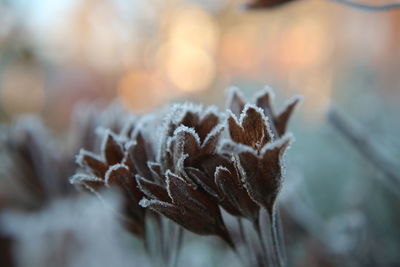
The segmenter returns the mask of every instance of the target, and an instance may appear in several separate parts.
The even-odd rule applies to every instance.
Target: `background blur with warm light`
[[[57,128],[65,126],[71,109],[77,101],[102,101],[106,103],[117,97],[126,108],[136,112],[149,111],[175,99],[193,99],[217,104],[222,102],[225,89],[231,85],[241,86],[244,90],[253,91],[267,84],[276,88],[278,96],[285,96],[297,93],[304,95],[306,100],[302,112],[307,121],[319,120],[332,100],[355,94],[372,90],[382,101],[395,102],[399,97],[398,86],[400,78],[397,74],[400,56],[398,28],[400,24],[400,12],[368,13],[321,0],[298,1],[278,9],[267,11],[245,12],[239,8],[243,2],[222,0],[216,1],[151,0],[147,1],[101,0],[75,1],[67,0],[46,1],[4,1],[0,6],[0,68],[1,120],[6,121],[19,114],[29,112],[42,114],[49,124]]]
[[[279,104],[294,94],[304,95],[304,101],[290,128],[297,138],[289,154],[289,182],[293,171],[306,180],[317,211],[324,218],[330,218],[339,211],[344,212],[368,206],[365,215],[372,228],[386,236],[388,244],[400,236],[400,232],[385,232],[389,225],[398,225],[395,218],[376,220],[373,206],[385,207],[390,201],[381,197],[386,194],[374,177],[378,172],[326,123],[325,112],[332,103],[368,129],[369,133],[398,164],[400,160],[400,33],[400,10],[377,13],[369,13],[324,0],[300,0],[272,10],[246,11],[240,8],[244,0],[58,0],[0,1],[0,122],[5,123],[22,114],[33,113],[42,116],[46,124],[56,132],[67,129],[73,107],[76,103],[89,102],[106,105],[117,98],[126,109],[139,113],[148,112],[176,101],[192,101],[224,107],[226,88],[232,85],[240,87],[248,97],[267,84],[274,88]]]

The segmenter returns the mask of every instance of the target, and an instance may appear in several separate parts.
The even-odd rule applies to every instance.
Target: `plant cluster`
[[[284,168],[283,156],[291,141],[291,135],[286,133],[287,125],[290,117],[299,102],[298,96],[289,102],[281,112],[276,113],[272,105],[273,93],[266,89],[257,94],[253,103],[247,103],[238,89],[230,89],[226,113],[219,112],[215,107],[205,108],[199,105],[189,104],[175,105],[166,113],[146,115],[130,122],[119,132],[105,130],[99,154],[82,149],[77,157],[80,170],[70,179],[71,183],[95,193],[100,196],[104,190],[111,188],[117,189],[123,196],[123,210],[118,212],[122,221],[128,230],[148,243],[146,229],[149,225],[148,220],[153,220],[159,227],[159,235],[163,236],[161,221],[166,217],[188,231],[201,235],[214,235],[219,237],[228,245],[236,251],[237,243],[228,229],[221,213],[221,209],[240,220],[247,219],[255,227],[261,241],[257,261],[257,265],[265,264],[284,265],[284,260],[276,224],[276,200],[282,184]],[[271,222],[272,253],[271,258],[266,258],[268,247],[260,230],[260,209],[266,210]]]

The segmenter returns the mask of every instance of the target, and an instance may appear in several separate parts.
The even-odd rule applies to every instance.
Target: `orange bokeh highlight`
[[[9,115],[14,115],[24,113],[39,113],[43,107],[45,99],[44,90],[44,77],[40,70],[17,65],[18,66],[12,66],[3,73],[0,86],[0,94],[2,109]]]
[[[167,96],[167,92],[163,89],[162,84],[157,77],[150,73],[143,71],[129,71],[121,77],[118,83],[117,87],[117,91],[118,97],[126,109],[140,113],[149,111],[153,109],[163,101]]]

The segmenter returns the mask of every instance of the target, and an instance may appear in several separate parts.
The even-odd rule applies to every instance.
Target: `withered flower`
[[[218,186],[215,180],[215,171],[220,166],[229,166],[232,171],[235,167],[231,163],[228,155],[219,153],[218,146],[224,127],[219,121],[220,114],[213,108],[206,109],[202,115],[202,108],[198,106],[189,106],[189,108],[183,108],[179,110],[183,113],[179,121],[180,127],[176,122],[167,128],[171,129],[175,129],[173,135],[169,137],[166,147],[165,159],[167,163],[165,165],[170,167],[186,179],[184,180],[194,186],[199,186],[198,190],[203,191],[207,193],[228,212],[235,216],[244,216],[242,211],[237,207],[224,195],[224,191]],[[247,195],[242,194],[244,203],[248,203],[252,202]],[[254,205],[247,214],[251,213],[254,215],[257,209]],[[238,189],[244,191],[243,187]],[[230,181],[225,182],[230,184]],[[198,132],[202,133],[200,136]]]
[[[302,98],[300,96],[296,96],[289,100],[286,105],[280,113],[276,113],[273,107],[272,102],[274,98],[274,94],[270,88],[266,87],[254,96],[254,104],[258,107],[262,109],[264,114],[269,120],[268,124],[273,134],[277,137],[283,136],[286,132],[287,126],[290,118],[293,113],[300,102]],[[231,110],[233,114],[239,117],[245,107],[246,103],[238,89],[234,87],[230,88],[227,106]]]
[[[179,166],[178,162],[181,160],[182,153],[182,149],[176,146],[176,138],[191,138],[193,141],[193,147],[195,143],[202,146],[202,152],[200,156],[193,152],[190,156],[194,156],[196,159],[190,157],[191,165],[198,163],[214,152],[215,146],[222,131],[220,125],[220,115],[215,107],[210,107],[204,110],[201,105],[185,104],[183,105],[177,105],[173,106],[167,117],[164,129],[163,136],[161,136],[160,149],[158,157],[158,162],[163,163],[164,171],[170,169],[176,171],[174,168]],[[196,133],[189,137],[190,133],[186,134],[182,132],[179,136],[175,135],[175,131],[181,126],[185,126],[189,132]]]
[[[291,141],[291,136],[286,136],[276,142],[265,146],[259,153],[251,150],[239,153],[238,156],[240,160],[240,164],[243,170],[244,184],[250,197],[257,203],[267,209],[270,214],[272,214],[275,201],[280,189],[282,181],[282,167],[283,163],[282,160],[285,150],[289,145]]]
[[[288,105],[286,109],[277,116],[274,113],[270,102],[271,94],[269,91],[264,91],[256,97],[256,105],[245,104],[240,94],[237,90],[232,90],[229,104],[237,115],[241,110],[240,118],[231,112],[228,112],[228,130],[233,143],[229,143],[225,145],[224,149],[228,149],[238,159],[242,177],[243,184],[252,200],[264,207],[272,214],[272,210],[281,185],[282,175],[282,159],[283,153],[290,143],[291,137],[287,135],[280,137],[284,134],[289,117],[294,108],[299,101],[298,97]],[[271,128],[275,128],[276,137]],[[269,119],[268,115],[273,118]]]
[[[75,174],[70,180],[72,184],[76,184],[96,193],[101,194],[101,190],[111,187],[120,190],[124,197],[124,207],[123,220],[129,230],[138,236],[143,237],[145,225],[144,218],[144,209],[138,204],[143,195],[137,187],[135,176],[138,172],[142,173],[149,170],[141,163],[147,164],[147,153],[144,148],[145,142],[140,131],[135,136],[135,142],[131,142],[127,144],[121,138],[110,131],[106,131],[104,137],[100,156],[82,149],[77,157],[77,163],[86,171]]]
[[[226,120],[220,119],[225,116],[212,107],[205,109],[201,106],[189,104],[175,105],[166,116],[165,122],[160,130],[156,130],[159,134],[145,134],[146,127],[131,128],[118,136],[110,131],[106,132],[100,155],[82,150],[77,161],[84,171],[77,174],[70,181],[98,193],[103,189],[110,187],[118,188],[124,197],[125,210],[124,215],[130,225],[129,229],[136,234],[143,237],[145,225],[145,210],[149,209],[168,218],[189,231],[202,235],[215,235],[221,237],[231,248],[235,246],[222,218],[220,206],[235,217],[249,219],[255,226],[259,221],[260,208],[263,207],[272,215],[275,201],[281,187],[283,168],[283,153],[290,143],[291,137],[285,134],[289,118],[299,101],[297,98],[291,101],[282,112],[276,114],[271,104],[272,94],[266,89],[256,96],[254,105],[246,103],[238,90],[232,90],[229,100]],[[226,129],[230,138],[224,139]],[[158,154],[154,151],[158,146]]]
[[[68,183],[68,177],[74,172],[72,157],[50,133],[37,117],[30,116],[24,117],[15,122],[8,130],[2,142],[6,152],[6,156],[11,160],[5,169],[8,177],[18,187],[12,188],[3,191],[6,195],[2,197],[7,207],[28,210],[38,210],[52,200],[72,194],[75,192]],[[1,183],[5,183],[7,179],[3,179]]]

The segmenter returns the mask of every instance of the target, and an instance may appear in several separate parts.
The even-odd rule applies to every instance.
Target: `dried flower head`
[[[100,156],[82,149],[77,157],[77,162],[84,172],[80,172],[74,175],[70,180],[72,184],[78,185],[98,194],[101,194],[102,189],[111,188],[118,189],[124,195],[124,212],[123,219],[128,229],[138,236],[144,236],[144,209],[139,206],[139,202],[143,195],[141,191],[137,188],[135,177],[139,170],[143,173],[143,168],[142,163],[148,160],[146,152],[144,152],[144,141],[141,134],[137,133],[135,139],[136,143],[132,141],[126,145],[123,139],[110,131],[106,131],[104,134],[102,147]]]
[[[56,139],[54,139],[38,117],[29,116],[31,117],[22,117],[9,128],[2,142],[6,150],[7,157],[11,160],[5,169],[7,178],[13,180],[14,187],[9,188],[5,197],[8,202],[6,206],[13,208],[28,210],[36,210],[42,208],[48,201],[68,195],[75,192],[68,183],[68,177],[72,174],[74,170],[72,158]],[[2,184],[6,181],[2,179]]]
[[[276,114],[271,104],[272,93],[266,89],[256,96],[254,104],[248,104],[237,89],[233,89],[230,93],[226,117],[214,107],[206,108],[198,105],[188,104],[173,106],[164,117],[164,124],[159,128],[151,128],[148,120],[161,121],[157,116],[140,118],[140,125],[131,126],[129,134],[123,133],[117,134],[110,131],[105,132],[101,153],[99,155],[82,150],[76,159],[82,170],[71,179],[72,183],[80,185],[98,193],[103,189],[111,187],[120,189],[125,200],[125,210],[124,215],[130,223],[129,230],[142,237],[145,225],[145,210],[149,209],[170,219],[187,230],[202,235],[217,235],[234,248],[234,243],[221,216],[220,206],[232,215],[241,218],[246,218],[254,223],[258,220],[260,208],[263,207],[271,213],[282,183],[282,173],[283,155],[291,140],[291,136],[285,134],[289,118],[299,101],[298,97],[291,101],[282,112]],[[228,133],[229,139],[223,138],[225,129]]]

